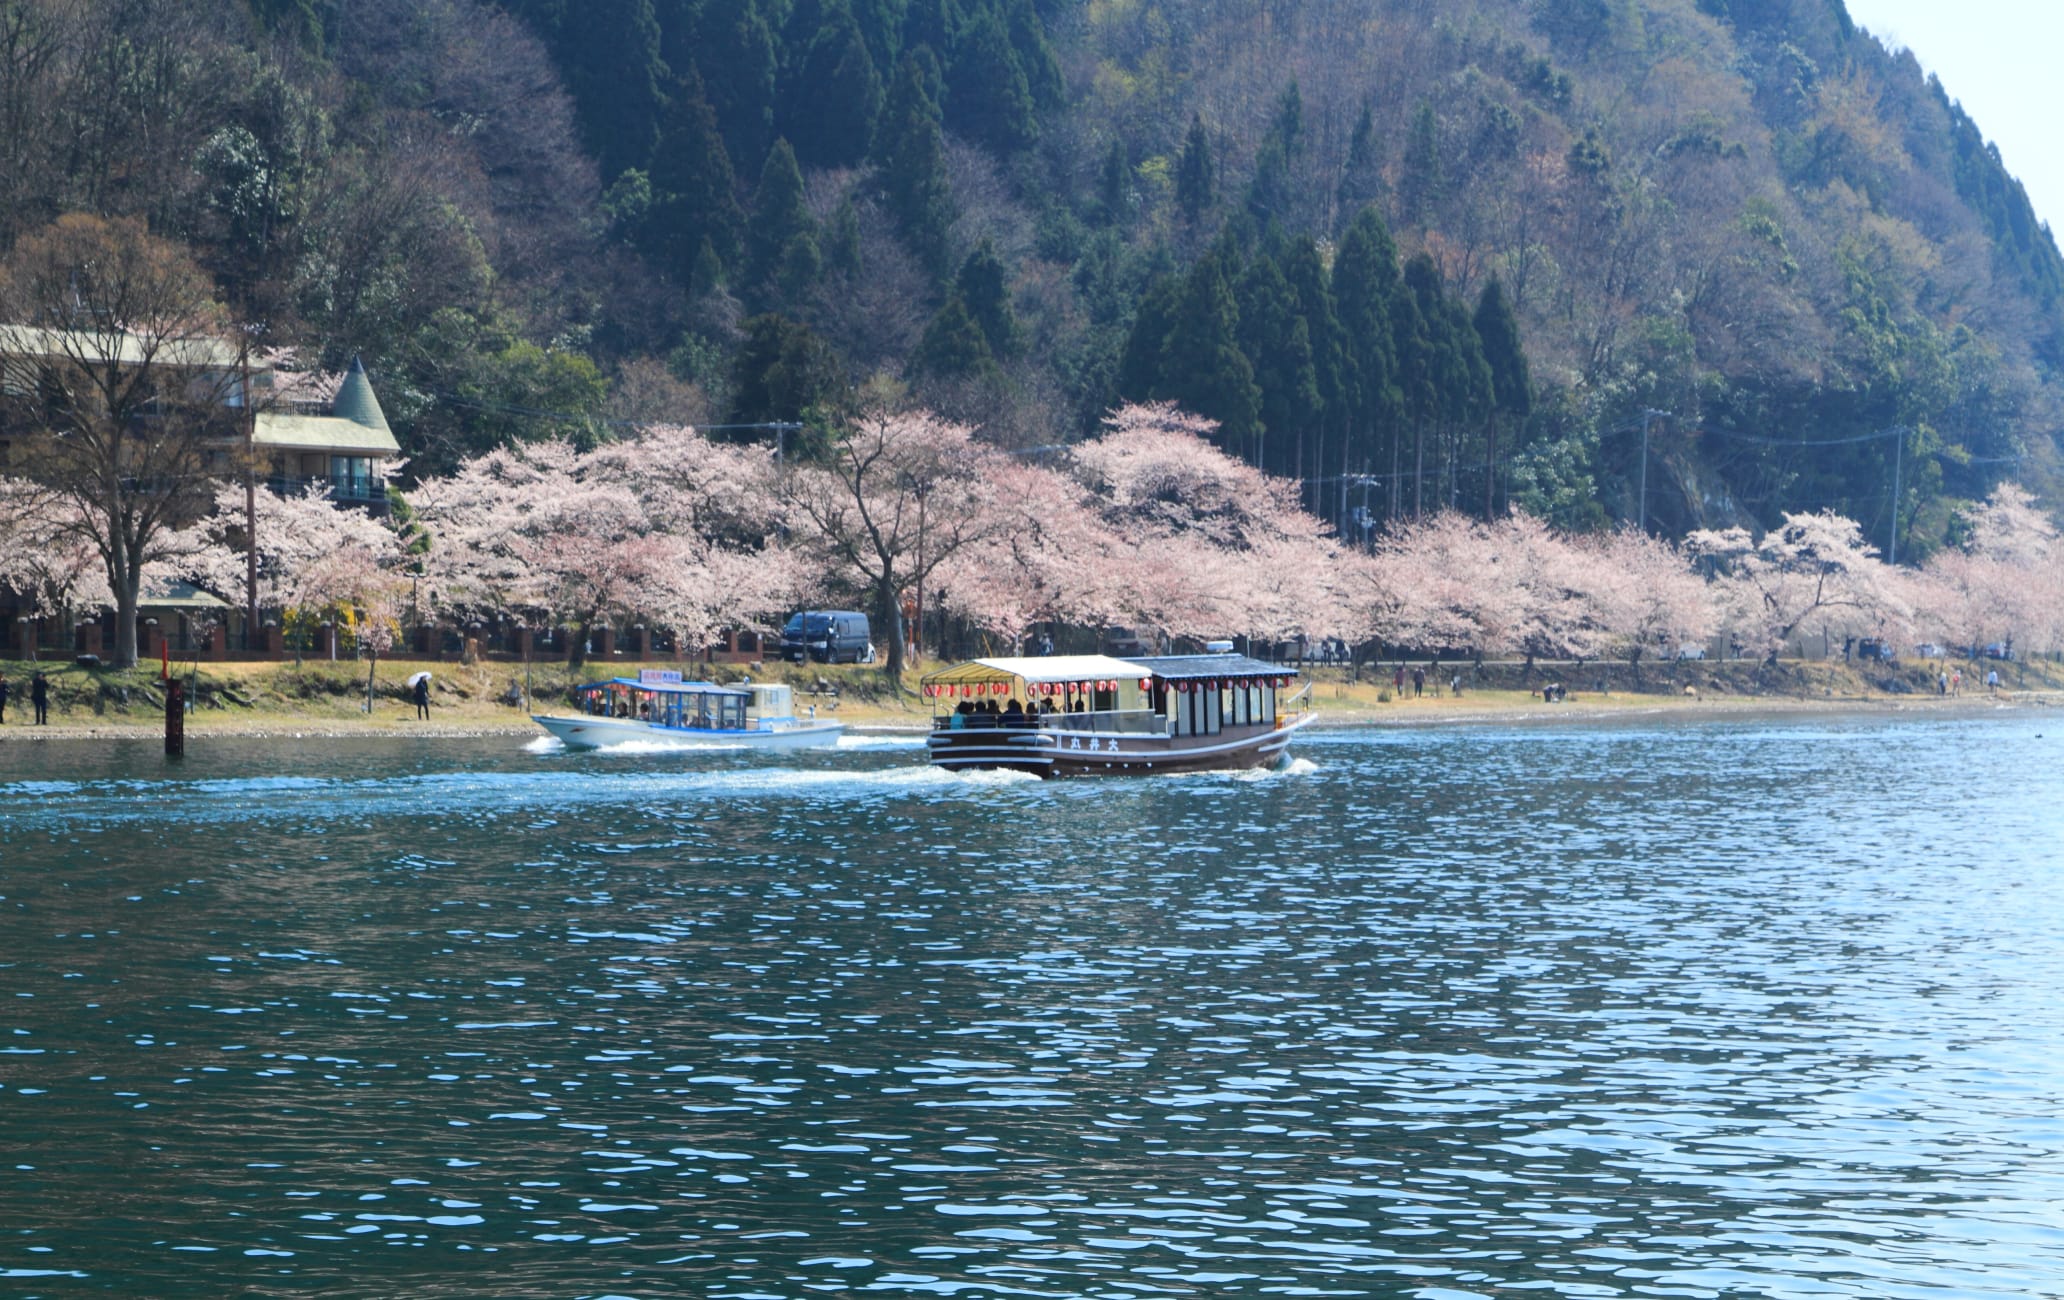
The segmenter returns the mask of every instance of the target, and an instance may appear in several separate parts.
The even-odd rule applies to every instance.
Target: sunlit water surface
[[[149,744],[0,742],[0,1294],[449,1296],[1517,1296],[2027,1297],[2064,1295],[2064,721],[2006,713],[1986,720],[1757,722],[1316,734],[1284,772],[1070,783],[932,773],[914,744],[855,740],[825,755],[570,754],[518,741],[203,741],[172,767]]]

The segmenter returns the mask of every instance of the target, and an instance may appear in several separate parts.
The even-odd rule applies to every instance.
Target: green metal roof
[[[335,416],[378,431],[392,441],[391,430],[359,359],[354,357],[348,372],[334,399],[332,407]]]
[[[361,423],[333,416],[313,416],[261,411],[255,415],[254,443],[262,447],[376,457],[392,457],[400,454],[398,443],[386,427],[371,428]]]

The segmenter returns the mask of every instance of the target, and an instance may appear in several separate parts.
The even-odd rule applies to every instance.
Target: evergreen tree
[[[1006,270],[991,241],[985,238],[976,250],[965,259],[956,277],[955,296],[962,300],[965,310],[980,328],[991,354],[1000,359],[1015,355],[1019,345],[1019,326],[1014,312]]]
[[[926,329],[913,360],[914,367],[919,373],[942,378],[963,377],[994,370],[995,362],[982,328],[970,311],[961,294],[957,290],[949,295]]]
[[[1348,152],[1336,195],[1339,212],[1356,213],[1380,197],[1383,188],[1381,146],[1376,134],[1370,105],[1365,101],[1350,138]]]
[[[1007,0],[1007,19],[1011,44],[1036,106],[1045,109],[1061,107],[1065,99],[1065,83],[1060,66],[1032,0]]]
[[[771,281],[781,267],[791,242],[799,238],[815,241],[815,223],[804,201],[803,182],[796,158],[786,139],[777,139],[766,160],[753,201],[752,220],[747,235],[747,267],[749,283],[757,285]]]
[[[1282,221],[1288,218],[1293,197],[1288,156],[1280,142],[1272,138],[1265,142],[1257,156],[1255,172],[1249,188],[1246,204],[1248,213],[1258,222]]]
[[[1532,397],[1528,364],[1522,345],[1519,328],[1498,280],[1493,276],[1482,289],[1471,323],[1489,373],[1492,413],[1486,424],[1486,478],[1484,501],[1487,518],[1495,512],[1498,452],[1501,430],[1518,430],[1530,415]]]
[[[1392,432],[1399,400],[1397,384],[1398,353],[1395,338],[1394,304],[1400,297],[1395,246],[1379,214],[1370,206],[1357,215],[1340,244],[1333,270],[1333,300],[1348,349],[1348,367],[1353,377],[1347,436],[1341,449],[1343,466],[1356,461],[1373,468],[1381,437]]]
[[[745,338],[734,363],[733,403],[728,413],[729,421],[740,424],[798,420],[807,412],[836,397],[842,380],[836,356],[807,326],[773,313],[750,318],[743,324]]]
[[[879,73],[846,0],[829,0],[806,43],[791,47],[802,52],[781,96],[785,129],[800,161],[819,167],[854,166],[866,156],[882,105],[883,93]],[[820,0],[808,0],[796,10],[798,14]]]
[[[1416,519],[1425,513],[1425,444],[1436,423],[1457,413],[1463,370],[1458,341],[1452,335],[1440,273],[1430,257],[1420,252],[1406,262],[1398,302],[1410,305],[1410,313],[1397,333],[1400,385],[1404,413],[1413,433],[1412,514]]]
[[[1421,101],[1415,114],[1407,138],[1398,185],[1399,215],[1407,224],[1419,224],[1429,220],[1445,188],[1437,118],[1430,103]]]
[[[1129,213],[1132,188],[1132,172],[1123,142],[1114,137],[1099,171],[1098,186],[1098,202],[1104,221],[1114,225],[1121,224]]]
[[[1139,301],[1115,377],[1116,396],[1122,401],[1147,401],[1163,389],[1162,376],[1168,342],[1179,306],[1183,281],[1171,272],[1153,277]]]
[[[729,156],[748,168],[763,160],[771,139],[778,64],[774,36],[756,0],[705,0],[699,24],[699,39],[695,47],[695,63],[702,76],[711,105],[715,109]]]
[[[1306,329],[1313,363],[1315,384],[1321,405],[1321,420],[1308,431],[1300,430],[1292,458],[1296,473],[1313,480],[1324,479],[1326,465],[1337,462],[1337,455],[1328,460],[1326,449],[1345,439],[1353,407],[1354,381],[1347,338],[1334,307],[1332,287],[1315,242],[1308,236],[1293,241],[1283,262],[1284,276],[1295,298],[1298,317]],[[1308,506],[1323,517],[1332,513],[1323,493],[1313,492]]]
[[[852,9],[860,33],[867,46],[873,66],[879,71],[894,69],[902,49],[902,29],[908,6],[906,0],[853,0]]]
[[[556,51],[586,144],[597,160],[605,180],[646,164],[655,145],[666,102],[661,86],[667,72],[660,55],[660,30],[650,0],[617,0],[585,10],[580,21],[568,24]]]
[[[944,146],[937,108],[925,92],[923,68],[916,58],[906,54],[886,108],[877,140],[877,153],[886,206],[897,221],[907,244],[930,273],[942,277],[947,267],[949,233],[954,214],[944,161]]]
[[[1200,116],[1193,117],[1177,167],[1175,188],[1177,205],[1187,220],[1194,224],[1213,203],[1215,194],[1216,170],[1208,137]]]
[[[736,187],[730,161],[699,79],[693,69],[670,87],[670,105],[654,155],[650,181],[652,198],[642,245],[682,283],[696,282],[695,265],[705,242],[725,263],[735,258],[743,217],[735,198]]]
[[[1301,150],[1303,127],[1303,105],[1298,85],[1293,78],[1279,99],[1276,112],[1272,120],[1269,133],[1270,139],[1280,146],[1286,157],[1294,157]]]
[[[1258,431],[1260,396],[1249,361],[1240,348],[1238,308],[1220,256],[1210,254],[1200,259],[1185,280],[1164,351],[1158,398],[1172,399],[1191,410],[1219,421],[1218,439],[1222,447],[1237,457]]]
[[[961,6],[954,0],[910,0],[902,30],[901,48],[907,53],[922,47],[930,50],[936,63],[943,65],[951,60],[956,49],[963,20]]]
[[[1296,473],[1295,451],[1298,438],[1317,425],[1322,408],[1308,325],[1298,310],[1297,297],[1273,256],[1263,254],[1250,263],[1238,286],[1239,345],[1251,364],[1260,395],[1259,422],[1263,445],[1255,461],[1276,474]]]
[[[1031,93],[1001,18],[992,10],[981,13],[963,29],[947,73],[946,117],[955,131],[1003,156],[1029,146],[1039,135]]]

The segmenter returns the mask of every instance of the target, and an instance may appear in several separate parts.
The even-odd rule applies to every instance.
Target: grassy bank
[[[2064,669],[2055,663],[1965,664],[1963,696],[1949,701],[1936,692],[1936,662],[1873,666],[1787,661],[1777,666],[1736,661],[1651,665],[1636,671],[1625,665],[1441,665],[1429,673],[1425,692],[1414,697],[1408,667],[1402,699],[1395,692],[1392,666],[1309,669],[1313,699],[1327,723],[1408,724],[1476,720],[1503,715],[1576,716],[1651,710],[1870,706],[1959,707],[1991,702],[1982,683],[1988,666],[2002,669],[2001,699],[2028,703],[2064,701]],[[593,664],[572,672],[563,664],[459,664],[398,659],[372,664],[348,661],[184,665],[193,705],[186,724],[191,734],[467,734],[533,733],[529,711],[563,711],[573,685],[605,675]],[[164,697],[157,664],[119,672],[70,664],[13,662],[0,665],[13,687],[4,734],[10,738],[156,733],[162,726]],[[900,695],[876,668],[769,664],[754,667],[713,665],[700,670],[714,681],[787,681],[796,688],[798,705],[858,726],[924,726],[931,708],[916,692],[919,671],[908,672]],[[28,677],[39,667],[51,682],[51,726],[29,728]],[[425,668],[433,674],[431,720],[416,721],[405,680]],[[1566,701],[1546,704],[1538,693],[1550,681],[1568,689]],[[614,664],[606,672],[634,676],[638,665]],[[1456,674],[1464,678],[1459,696],[1451,688]]]

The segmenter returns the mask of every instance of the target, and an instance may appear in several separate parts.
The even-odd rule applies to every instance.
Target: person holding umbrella
[[[431,672],[422,671],[413,675],[408,679],[412,692],[412,698],[415,705],[417,719],[426,721],[429,717],[430,689]]]

